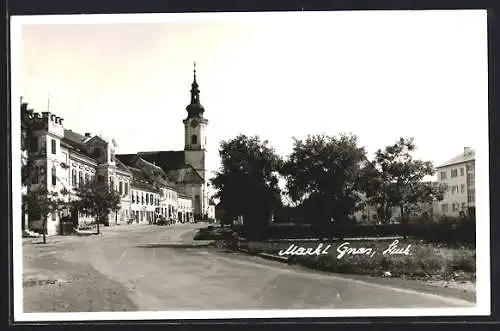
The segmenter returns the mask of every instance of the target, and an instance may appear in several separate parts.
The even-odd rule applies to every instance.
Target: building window
[[[122,195],[123,193],[123,183],[121,180],[119,183],[119,194]]]
[[[124,185],[124,191],[125,195],[128,195],[128,188],[129,190],[128,186],[128,182],[125,182]]]
[[[460,168],[460,176],[464,176],[464,168],[462,168],[464,167]]]
[[[460,188],[461,186],[461,193],[465,193],[465,185],[463,184],[461,184]]]
[[[146,204],[149,204],[149,194],[146,194]]]
[[[83,186],[84,184],[83,178],[83,174],[82,171],[79,171],[78,174],[79,182],[79,186]]]
[[[462,207],[461,205],[462,211],[466,211],[467,207],[466,209],[466,203],[462,203]]]
[[[105,179],[103,175],[98,175],[97,178],[97,182],[99,183],[103,183]]]
[[[56,140],[52,139],[51,140],[51,152],[52,154],[56,154],[57,150],[56,152]]]
[[[71,181],[72,186],[76,187],[77,185],[77,173],[75,169],[72,169],[72,183]]]
[[[458,176],[458,170],[456,169],[452,169],[451,172],[451,178],[454,178]]]
[[[198,142],[197,136],[196,135],[192,135],[191,138],[191,144],[197,144]]]
[[[440,176],[441,180],[445,180],[447,179],[446,172],[447,171],[442,171],[441,173],[440,171]]]
[[[56,184],[57,179],[56,178],[56,169],[54,165],[52,168],[51,178],[52,176],[51,180],[52,178],[52,185],[55,186]]]
[[[459,204],[457,203],[453,203],[452,206],[452,210],[453,212],[457,212],[459,209]]]
[[[135,203],[135,195],[133,191],[132,192],[131,197],[132,203]]]
[[[474,187],[475,185],[475,177],[473,173],[468,173],[467,176],[467,182],[469,187]]]
[[[86,173],[85,176],[85,184],[91,183],[90,182],[90,177],[88,173]]]
[[[469,203],[473,203],[475,200],[475,188],[474,190],[473,188],[468,190],[468,201]]]
[[[448,211],[448,204],[442,204],[442,211],[443,213],[447,213]]]
[[[112,177],[109,177],[109,181],[110,185],[109,183],[111,190],[114,190],[114,182]]]

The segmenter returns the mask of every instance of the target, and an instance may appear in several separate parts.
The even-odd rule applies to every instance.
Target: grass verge
[[[429,244],[419,240],[399,240],[397,247],[401,252],[410,245],[408,249],[409,255],[399,254],[391,254],[387,249],[394,240],[361,240],[353,242],[343,241],[323,242],[323,250],[327,245],[331,245],[325,254],[315,255],[281,255],[289,258],[288,262],[298,264],[320,270],[338,273],[402,278],[435,281],[475,281],[476,275],[476,262],[475,249],[470,247],[448,247],[441,245]],[[265,253],[278,255],[280,251],[284,253],[292,245],[313,251],[321,242],[305,242],[295,241],[291,243],[281,242],[247,242],[239,245],[252,253]]]

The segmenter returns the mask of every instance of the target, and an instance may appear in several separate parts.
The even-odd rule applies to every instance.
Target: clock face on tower
[[[192,128],[194,128],[198,126],[198,121],[195,119],[193,119],[190,124]]]

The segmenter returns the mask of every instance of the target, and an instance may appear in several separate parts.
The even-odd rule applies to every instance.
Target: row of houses
[[[112,189],[119,193],[121,198],[120,209],[115,213],[109,215],[108,224],[137,223],[154,223],[160,216],[178,222],[192,222],[194,213],[191,195],[185,191],[183,185],[169,179],[166,173],[160,168],[144,160],[138,155],[127,166],[114,155],[115,142],[97,135],[79,134],[63,127],[63,119],[49,112],[37,113],[28,108],[28,103],[22,103],[21,111],[26,120],[35,118],[40,123],[30,135],[30,142],[26,140],[28,136],[27,127],[23,125],[22,135],[23,163],[27,162],[27,157],[36,157],[35,174],[29,188],[35,190],[44,187],[50,192],[60,192],[64,190],[70,193],[65,197],[68,201],[76,199],[74,188],[95,180],[105,180]],[[41,230],[41,216],[27,213],[24,217],[24,228],[32,230]],[[50,215],[46,232],[50,235],[57,233],[60,225],[59,214]],[[75,226],[84,225],[95,221],[93,217],[80,213],[71,215]]]
[[[181,151],[150,151],[131,154],[116,154],[117,142],[113,139],[89,133],[81,134],[66,128],[62,117],[48,111],[40,113],[28,107],[28,103],[21,101],[22,161],[25,165],[30,158],[35,164],[35,174],[29,183],[24,183],[23,191],[45,188],[49,192],[69,192],[64,198],[68,200],[77,199],[73,189],[81,185],[95,180],[106,183],[120,195],[120,209],[108,217],[109,224],[133,223],[154,223],[159,217],[178,222],[189,222],[215,219],[215,206],[209,200],[207,171],[205,165],[207,120],[203,117],[204,109],[200,102],[195,70],[191,93],[191,103],[186,107],[187,117],[183,120],[185,148]],[[29,211],[23,217],[23,229],[39,230],[41,226],[41,215],[30,215]],[[50,215],[46,230],[49,235],[58,233],[63,218],[59,214]],[[70,216],[75,227],[94,221],[92,217],[73,211]]]

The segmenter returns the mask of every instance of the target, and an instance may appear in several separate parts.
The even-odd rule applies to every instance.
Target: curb
[[[209,247],[213,245],[213,243],[199,243],[201,244],[193,243],[180,243],[173,242],[169,243],[159,243],[151,244],[139,245],[135,247],[144,248],[196,248]]]
[[[250,252],[249,250],[245,249],[240,249],[236,250],[250,255],[257,256],[258,256],[265,259],[276,261],[284,263],[289,263],[289,258],[271,254],[267,253],[258,253]]]

